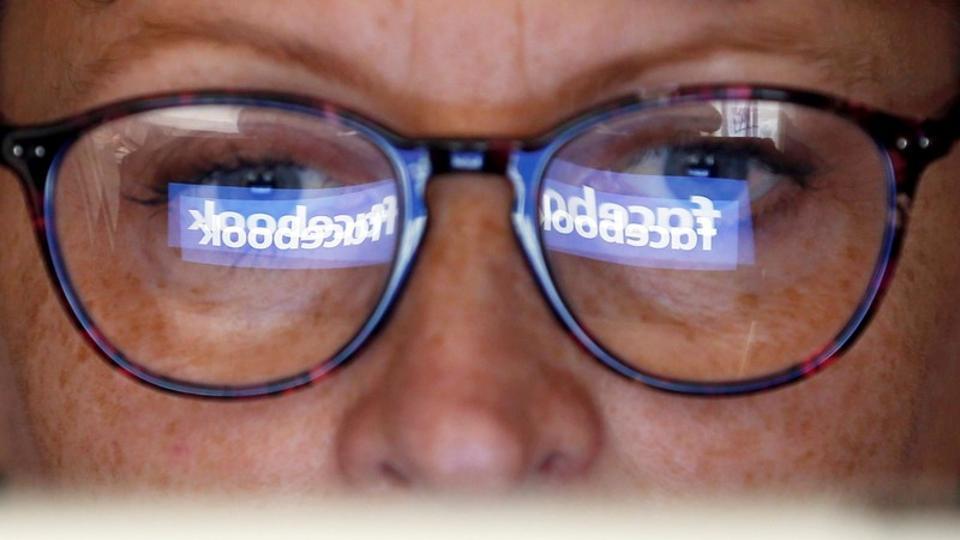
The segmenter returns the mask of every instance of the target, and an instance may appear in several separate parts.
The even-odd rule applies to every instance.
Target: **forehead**
[[[396,123],[425,123],[454,111],[462,124],[448,129],[475,127],[491,114],[551,119],[587,103],[639,86],[740,80],[807,86],[860,99],[882,107],[903,109],[941,97],[956,61],[942,51],[952,50],[953,20],[932,2],[903,3],[885,1],[785,0],[467,0],[244,0],[166,0],[162,2],[81,2],[68,4],[47,0],[62,9],[35,10],[36,2],[13,2],[6,30],[33,42],[39,37],[54,54],[35,58],[40,63],[61,62],[50,76],[68,79],[62,102],[87,105],[156,89],[184,89],[213,85],[264,86],[332,97]],[[911,77],[891,76],[910,71]]]

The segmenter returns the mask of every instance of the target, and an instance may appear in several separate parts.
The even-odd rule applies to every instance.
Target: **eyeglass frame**
[[[280,394],[311,385],[356,357],[384,326],[413,269],[428,222],[425,186],[436,175],[455,173],[484,173],[508,178],[515,194],[511,216],[515,237],[529,267],[556,318],[584,350],[619,375],[660,391],[697,396],[726,396],[747,394],[776,388],[805,379],[840,358],[858,339],[877,311],[895,271],[908,221],[909,211],[922,173],[930,164],[948,154],[960,135],[960,97],[941,114],[924,120],[906,118],[826,94],[794,88],[740,83],[688,86],[637,93],[604,103],[574,116],[541,135],[529,139],[407,138],[349,109],[322,99],[288,93],[221,89],[138,97],[108,104],[74,116],[43,124],[16,126],[0,122],[0,164],[16,171],[29,207],[46,270],[60,292],[59,297],[74,324],[108,364],[152,387],[181,395],[205,398],[252,398]],[[555,154],[567,143],[591,127],[622,114],[716,100],[760,100],[801,106],[832,114],[855,124],[874,142],[885,163],[888,200],[883,246],[866,292],[857,309],[834,339],[817,353],[779,372],[742,381],[701,383],[661,377],[635,369],[605,349],[574,316],[556,286],[547,261],[537,220],[541,182]],[[265,383],[240,386],[201,385],[158,375],[127,359],[98,329],[78,299],[63,262],[55,232],[54,193],[61,160],[83,134],[106,123],[135,114],[172,107],[205,105],[268,107],[341,122],[362,133],[388,158],[395,172],[402,218],[397,250],[386,285],[374,310],[350,341],[329,359],[302,373]]]

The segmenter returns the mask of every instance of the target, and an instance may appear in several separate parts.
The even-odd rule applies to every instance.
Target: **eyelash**
[[[151,198],[141,198],[130,195],[125,196],[128,200],[147,206],[156,206],[168,203],[167,187],[170,182],[204,185],[256,188],[258,187],[280,189],[308,189],[302,186],[285,186],[284,176],[290,173],[301,175],[313,173],[320,175],[325,182],[337,184],[324,173],[289,160],[272,160],[255,161],[240,159],[235,163],[215,162],[184,178],[174,178],[158,173],[156,179],[146,187],[151,194]],[[319,188],[336,186],[316,186]],[[159,179],[168,177],[166,181]]]
[[[669,148],[673,151],[684,150],[715,154],[723,152],[726,157],[738,159],[751,159],[763,166],[769,173],[788,177],[795,181],[801,187],[806,188],[810,186],[810,180],[817,172],[817,167],[810,161],[777,149],[770,144],[765,144],[755,139],[747,138],[734,138],[724,139],[710,138],[696,143]]]
[[[306,189],[300,182],[306,180],[316,183],[315,189],[340,186],[353,183],[355,178],[366,181],[363,164],[343,159],[344,152],[333,146],[327,147],[315,144],[307,147],[300,142],[273,137],[248,140],[186,138],[173,141],[163,145],[143,145],[127,154],[121,164],[122,178],[135,179],[125,183],[124,199],[146,206],[158,206],[167,203],[167,187],[170,182],[217,185],[255,186],[258,181],[282,189],[286,180],[293,179],[292,189]]]

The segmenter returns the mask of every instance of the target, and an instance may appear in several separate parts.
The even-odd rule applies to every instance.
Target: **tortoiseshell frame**
[[[682,394],[715,396],[742,394],[775,388],[810,376],[846,351],[867,325],[885,291],[896,266],[912,199],[922,172],[932,162],[947,154],[960,134],[960,99],[937,118],[921,121],[899,117],[822,94],[789,88],[737,84],[684,87],[660,92],[637,94],[607,103],[567,121],[544,135],[530,140],[410,139],[399,135],[347,109],[312,98],[276,93],[219,90],[143,97],[109,105],[57,122],[25,127],[0,124],[2,163],[19,173],[47,268],[61,292],[61,299],[77,327],[110,364],[152,386],[175,393],[207,398],[245,398],[279,394],[309,385],[351,359],[384,323],[412,268],[427,226],[426,183],[434,175],[452,172],[484,172],[508,177],[515,191],[512,220],[519,245],[555,315],[587,352],[621,375],[660,390]],[[887,178],[889,205],[884,242],[869,287],[857,310],[837,336],[816,354],[780,372],[746,381],[699,383],[667,379],[636,370],[606,351],[568,309],[550,274],[537,225],[537,202],[542,178],[552,157],[560,148],[592,126],[621,114],[691,102],[750,99],[796,104],[838,115],[861,127],[888,161]],[[54,227],[53,197],[60,160],[82,134],[106,122],[140,112],[176,106],[210,104],[272,107],[316,116],[341,123],[366,135],[390,159],[397,175],[403,219],[396,259],[380,301],[365,324],[340,352],[305,373],[259,385],[224,387],[200,385],[157,376],[129,359],[104,337],[79,303],[61,258]]]

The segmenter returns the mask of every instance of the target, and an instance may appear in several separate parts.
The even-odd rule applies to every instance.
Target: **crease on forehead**
[[[700,31],[685,33],[684,37],[613,58],[606,58],[554,84],[552,95],[524,97],[545,109],[559,106],[572,110],[599,99],[612,89],[639,79],[644,72],[660,66],[728,52],[742,52],[779,55],[810,64],[850,94],[882,77],[895,43],[877,45],[876,40],[884,9],[898,9],[886,2],[851,2],[819,9],[784,10],[780,0],[730,0],[721,4],[710,2],[710,9],[717,5],[717,12]],[[79,95],[95,95],[98,90],[120,77],[127,67],[165,48],[199,43],[243,51],[298,68],[353,89],[374,94],[389,103],[405,103],[418,110],[429,110],[431,99],[407,88],[394,87],[373,67],[346,57],[331,48],[312,43],[309,37],[277,31],[233,14],[214,18],[178,13],[175,18],[157,11],[140,17],[136,30],[105,47],[102,55],[77,68],[72,75],[73,89]],[[866,23],[872,32],[848,32],[843,23],[856,16],[873,18]],[[491,104],[505,109],[515,105],[529,113],[530,103],[522,104]],[[94,8],[105,18],[119,6]],[[924,6],[934,6],[934,2],[924,2]]]

